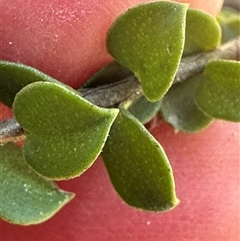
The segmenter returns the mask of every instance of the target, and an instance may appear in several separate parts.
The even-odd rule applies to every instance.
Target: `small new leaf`
[[[54,179],[68,179],[78,176],[91,166],[101,151],[109,132],[111,126],[118,112],[118,109],[106,109],[95,106],[78,95],[75,91],[55,83],[45,82],[38,82],[30,84],[22,89],[16,96],[13,106],[14,113],[17,120],[28,134],[24,146],[23,152],[28,163],[35,171],[46,177]]]
[[[118,17],[109,30],[107,38],[107,47],[109,52],[119,63],[133,71],[141,83],[143,91],[149,101],[158,101],[167,91],[171,85],[179,64],[183,51],[185,35],[185,23],[187,7],[189,5],[170,2],[163,2],[161,1],[138,5],[130,9]]]
[[[214,49],[220,44],[221,40],[221,30],[220,26],[215,18],[208,14],[202,11],[193,9],[188,9],[187,13],[186,22],[186,34],[184,50],[183,54],[184,56],[189,55],[190,55],[203,51],[212,50]]]
[[[1,199],[0,206],[0,217],[5,220],[12,223],[22,225],[38,224],[45,221],[54,215],[60,209],[74,197],[74,194],[66,192],[60,189],[52,182],[40,176],[31,169],[24,159],[20,148],[12,144],[7,144],[4,146],[0,146],[0,195]]]
[[[121,110],[111,129],[109,136],[103,150],[102,156],[113,185],[125,202],[132,206],[142,209],[153,211],[165,211],[174,208],[179,202],[176,196],[173,174],[168,159],[161,146],[151,135],[139,121],[128,112],[125,110]]]
[[[196,90],[196,94],[195,99],[196,103],[200,110],[201,110],[208,115],[214,118],[221,119],[234,122],[240,122],[240,62],[236,61],[219,60],[215,60],[210,62],[206,67],[204,75],[204,79],[198,86]]]

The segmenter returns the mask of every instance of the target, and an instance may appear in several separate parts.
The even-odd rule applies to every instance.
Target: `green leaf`
[[[220,44],[221,40],[221,30],[220,26],[215,18],[208,14],[202,11],[193,9],[189,9],[187,12],[186,23],[186,36],[184,50],[184,55],[190,55],[199,52],[203,51],[212,50],[214,49]]]
[[[169,123],[173,126],[176,131],[190,132],[194,132],[199,131],[206,127],[212,122],[212,118],[206,115],[201,111],[198,108],[195,103],[195,90],[199,83],[202,81],[203,77],[201,76],[195,76],[183,82],[173,85],[166,95],[164,96],[161,108],[162,114],[165,121]]]
[[[17,94],[13,105],[13,109],[16,119],[28,134],[24,147],[24,155],[29,165],[36,171],[42,175],[54,179],[66,179],[78,176],[90,167],[101,151],[109,132],[109,130],[118,112],[118,109],[108,109],[100,108],[91,104],[81,97],[74,91],[61,85],[55,83],[43,82],[37,82],[29,85],[24,88]]]
[[[141,123],[145,124],[150,121],[153,117],[155,117],[160,108],[162,103],[162,99],[159,100],[155,102],[151,102],[147,100],[145,96],[140,96],[140,97],[130,102],[129,104],[127,100],[127,102],[122,104],[122,107],[127,109],[132,115],[138,119]]]
[[[173,176],[171,168],[166,155],[160,144],[154,139],[141,123],[128,112],[126,110],[122,110],[119,114],[111,129],[109,136],[103,150],[102,156],[113,185],[125,202],[132,206],[142,209],[154,211],[165,211],[171,209],[177,205],[179,201],[176,196]]]
[[[12,144],[7,144],[4,146],[0,146],[0,195],[1,199],[0,206],[0,217],[5,220],[12,223],[23,225],[37,224],[43,222],[51,217],[68,202],[74,197],[74,194],[63,191],[57,187],[54,183],[42,177],[41,177],[30,168],[24,159],[20,148]]]
[[[224,7],[221,12],[218,16],[217,18],[219,22],[222,29],[222,42],[224,43],[240,35],[240,15],[238,11],[230,8]]]
[[[6,105],[10,107],[12,106],[15,96],[22,88],[31,83],[41,81],[45,81],[56,82],[58,81],[36,69],[29,66],[24,65],[24,64],[5,61],[0,61],[0,101],[4,103]]]
[[[240,62],[235,61],[219,60],[209,62],[205,69],[205,76],[204,80],[199,85],[196,91],[196,96],[195,98],[197,106],[204,112],[208,115],[214,118],[226,120],[236,122],[240,122]]]
[[[134,74],[131,71],[118,63],[114,61],[114,62],[111,63],[102,68],[97,72],[90,78],[80,87],[85,88],[89,88],[100,87],[98,86],[114,83],[120,81]]]
[[[149,101],[156,101],[164,95],[171,85],[175,75],[182,55],[185,35],[185,22],[187,7],[189,5],[170,2],[163,2],[153,2],[136,6],[130,9],[118,17],[109,30],[107,38],[107,47],[109,52],[119,63],[133,71],[141,83],[144,93]]]

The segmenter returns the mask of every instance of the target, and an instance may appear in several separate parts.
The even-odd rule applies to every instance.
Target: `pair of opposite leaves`
[[[18,94],[13,107],[18,120],[29,134],[24,147],[25,156],[29,164],[40,173],[51,178],[68,178],[78,175],[91,165],[102,149],[114,120],[110,135],[104,148],[103,156],[113,184],[122,197],[131,205],[150,210],[165,210],[171,208],[177,204],[177,199],[175,195],[173,178],[168,161],[161,147],[146,131],[137,120],[124,110],[120,113],[115,121],[118,111],[113,109],[109,110],[99,108],[88,103],[80,97],[74,91],[55,83],[44,83],[40,82],[31,84],[21,90]],[[186,5],[162,2],[142,5],[132,9],[118,19],[109,32],[108,43],[109,51],[120,62],[126,60],[125,65],[135,72],[140,79],[145,95],[152,100],[160,98],[170,87],[183,51]],[[120,48],[116,43],[114,47],[111,43],[117,40],[117,43],[122,41],[117,34],[121,30],[126,30],[125,34],[133,37],[127,39],[126,43],[122,42]],[[136,63],[127,57],[136,54],[140,60]],[[156,53],[159,48],[164,50],[160,57]],[[166,178],[165,182],[160,182],[159,175]],[[126,26],[129,21],[129,16],[134,25]],[[159,65],[164,70],[159,76]],[[150,38],[145,38],[148,34],[154,34]],[[144,22],[142,29],[137,25]],[[135,44],[132,50],[130,47],[135,40]],[[165,20],[159,22],[159,16]],[[138,143],[137,149],[132,147]],[[61,110],[62,115],[55,110]],[[12,98],[19,90],[12,94]],[[155,51],[150,54],[153,47]],[[130,178],[132,182],[125,181]],[[117,51],[117,56],[112,52]],[[136,175],[131,175],[133,170]],[[50,80],[44,76],[44,80]],[[141,140],[140,144],[135,140]],[[148,32],[152,27],[153,31]]]
[[[147,210],[162,211],[170,209],[177,205],[178,201],[176,197],[172,172],[167,158],[162,148],[156,140],[151,136],[140,122],[125,110],[105,109],[94,106],[72,91],[60,84],[48,82],[38,82],[27,85],[16,96],[13,106],[14,113],[19,122],[28,134],[23,148],[24,160],[19,149],[14,149],[10,144],[0,148],[2,159],[1,164],[4,171],[1,177],[1,193],[5,198],[0,207],[0,213],[3,218],[11,222],[22,224],[28,224],[41,222],[49,218],[61,207],[72,198],[72,194],[64,193],[51,186],[51,182],[39,177],[38,173],[50,179],[68,179],[79,175],[92,164],[103,148],[102,156],[113,184],[120,195],[130,205]],[[34,169],[37,173],[26,167],[25,160]],[[22,216],[23,210],[28,210]],[[48,183],[42,185],[40,181]],[[43,202],[38,202],[39,197]],[[15,166],[14,162],[20,163]],[[30,203],[32,208],[28,207]]]
[[[234,122],[240,122],[240,63],[236,61],[215,60],[208,63],[203,74],[192,77],[182,83],[178,83],[173,86],[163,98],[161,106],[161,111],[164,119],[173,126],[176,131],[193,132],[199,131],[209,125],[215,119],[219,119]]]
[[[135,101],[128,109],[132,113],[145,124],[159,109],[162,112],[164,119],[176,129],[186,132],[196,132],[208,126],[215,118],[238,122],[240,119],[239,105],[240,105],[239,95],[239,75],[240,69],[239,62],[233,61],[221,61],[209,63],[203,75],[195,76],[187,81],[174,85],[167,93],[162,100],[152,103],[142,97]],[[154,100],[154,93],[160,96],[165,94],[165,87],[172,83],[171,69],[174,73],[174,65],[169,66],[168,71],[162,71],[166,59],[176,64],[182,54],[179,47],[175,52],[176,56],[170,56],[169,45],[174,41],[173,46],[178,39],[178,35],[171,34],[170,30],[160,34],[158,30],[163,28],[164,23],[155,24],[155,29],[150,27],[154,20],[150,18],[149,11],[143,11],[143,17],[136,12],[136,18],[139,22],[130,21],[132,12],[125,16],[110,29],[108,37],[108,48],[110,53],[123,65],[135,70],[139,77],[146,96],[149,100]],[[185,41],[183,52],[183,56],[187,56],[201,51],[214,49],[221,41],[225,41],[237,36],[239,31],[239,14],[229,9],[224,9],[218,17],[220,24],[212,17],[200,11],[188,9],[186,19]],[[104,68],[98,73],[90,79],[86,86],[96,86],[96,84],[105,84],[111,81],[118,81],[132,74],[123,67],[113,63]],[[156,43],[155,38],[152,38],[156,46],[155,51],[152,51],[152,43],[149,36],[154,36],[159,34],[158,39],[162,41]],[[145,68],[141,68],[141,64],[146,66],[150,66],[148,74],[146,78]],[[195,89],[198,89],[198,97],[195,98]],[[170,14],[168,21],[175,21]],[[232,83],[226,88],[225,82]],[[149,26],[150,30],[144,30],[145,26]],[[136,61],[135,56],[142,56]],[[142,110],[148,108],[148,113]],[[155,71],[151,72],[152,67]],[[138,34],[139,31],[143,35]],[[178,42],[181,47],[183,46]]]
[[[192,77],[182,83],[178,83],[171,87],[171,88],[163,98],[161,106],[161,111],[164,119],[173,126],[176,131],[191,132],[196,132],[206,127],[215,119],[220,119],[235,122],[240,122],[240,63],[236,61],[216,60],[208,63],[203,74]],[[221,11],[217,18],[222,31],[221,38],[221,42],[224,43],[240,35],[240,16],[238,11],[225,7]]]
[[[239,81],[240,70],[240,66],[239,62],[233,61],[214,61],[208,64],[205,70],[204,74],[192,78],[187,81],[175,85],[168,91],[169,86],[171,86],[176,72],[176,66],[182,55],[185,56],[191,55],[201,51],[211,50],[217,47],[221,41],[226,41],[239,35],[239,13],[224,8],[219,17],[220,24],[212,17],[207,14],[197,10],[188,10],[186,16],[185,38],[183,52],[180,50],[183,46],[182,40],[181,21],[175,24],[175,20],[171,14],[166,20],[171,25],[159,34],[159,29],[166,27],[165,22],[161,22],[155,23],[151,17],[159,11],[155,5],[155,10],[144,8],[143,15],[139,15],[135,12],[136,16],[135,21],[131,21],[133,12],[129,11],[120,22],[112,26],[109,32],[107,44],[110,53],[116,58],[118,62],[132,70],[138,77],[141,83],[146,98],[151,101],[158,100],[157,102],[152,103],[139,99],[145,103],[137,103],[138,106],[145,107],[147,102],[149,109],[153,108],[154,114],[159,107],[165,120],[169,123],[177,130],[188,132],[193,132],[201,130],[211,123],[215,119],[220,119],[237,122],[240,122],[240,85]],[[144,115],[136,113],[136,110],[132,110],[130,105],[129,111],[140,116]],[[152,24],[156,28],[150,28]],[[148,26],[148,31],[144,28]],[[134,56],[138,56],[137,61]],[[164,96],[160,102],[159,99]],[[158,38],[159,42],[155,41]]]
[[[137,120],[124,110],[119,114],[117,109],[104,109],[94,106],[83,99],[75,92],[40,73],[30,68],[9,63],[2,63],[2,72],[6,79],[1,82],[2,96],[4,102],[11,105],[14,100],[13,108],[16,118],[28,134],[23,151],[28,164],[41,175],[56,179],[65,179],[79,175],[92,164],[102,150],[112,125],[110,136],[104,148],[103,157],[114,186],[127,203],[137,207],[152,210],[167,210],[176,205],[178,201],[175,194],[174,183],[170,166],[164,152],[161,147]],[[7,220],[18,223],[35,223],[47,218],[44,214],[49,212],[45,210],[28,216],[23,221],[17,214],[20,208],[15,209],[9,202],[3,202],[2,215]],[[1,190],[6,192],[11,186],[13,192],[18,193],[22,197],[31,195],[30,191],[19,193],[19,187],[12,175],[1,176],[4,180]],[[159,14],[166,16],[165,10],[169,10],[170,15],[174,14],[172,6],[167,4],[158,6]],[[178,8],[181,16],[186,6],[174,5],[174,10]],[[20,204],[28,203],[28,199],[20,198]],[[8,152],[9,146],[0,148],[2,152]],[[16,213],[3,213],[10,210],[16,210]],[[3,164],[5,171],[7,169],[6,160]],[[14,173],[11,169],[6,173]],[[139,10],[141,16],[142,5]],[[183,34],[183,27],[179,33]],[[5,154],[1,156],[8,159]],[[178,19],[179,15],[174,17]],[[169,23],[165,24],[170,27]],[[155,9],[155,5],[151,9]]]

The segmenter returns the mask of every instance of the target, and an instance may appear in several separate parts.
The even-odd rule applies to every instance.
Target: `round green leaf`
[[[212,50],[214,49],[220,44],[221,40],[221,30],[220,26],[215,18],[208,14],[202,11],[193,9],[188,9],[187,13],[186,22],[186,34],[184,50],[184,55],[190,55],[199,52],[203,51]]]
[[[178,83],[172,86],[171,88],[163,98],[161,109],[162,114],[165,121],[172,125],[176,131],[190,132],[194,132],[199,131],[206,127],[212,122],[212,118],[206,115],[201,111],[198,108],[195,103],[195,90],[199,83],[202,81],[203,77],[201,76],[195,76],[181,83]]]
[[[175,189],[174,180],[171,168],[166,155],[160,144],[156,141],[140,122],[124,109],[119,114],[111,129],[109,136],[103,150],[102,156],[113,185],[125,202],[132,206],[142,209],[153,211],[164,211],[174,208],[179,202],[175,193]]]
[[[171,85],[178,67],[179,62],[182,54],[184,44],[185,32],[185,22],[187,7],[189,5],[170,2],[163,2],[153,2],[136,6],[130,9],[118,17],[109,30],[107,38],[107,47],[109,52],[119,63],[133,71],[141,83],[145,96],[151,101],[155,101],[159,99],[164,95]]]
[[[240,62],[234,61],[220,60],[216,60],[210,62],[206,67],[205,72],[205,76],[204,80],[200,83],[197,89],[195,98],[197,106],[204,112],[208,115],[214,118],[226,120],[236,122],[240,122]]]
[[[24,65],[24,64],[5,61],[0,61],[0,101],[9,106],[10,107],[12,106],[15,96],[22,88],[31,83],[41,81],[45,81],[56,82],[58,81],[36,69],[29,66]]]
[[[45,221],[51,217],[68,202],[74,197],[74,194],[66,192],[60,189],[52,182],[40,176],[31,169],[24,159],[20,148],[12,144],[7,144],[4,146],[0,146],[0,195],[1,199],[0,206],[0,217],[9,222],[22,225],[27,225],[40,223]]]
[[[24,155],[29,165],[40,174],[49,178],[56,179],[66,179],[78,176],[90,167],[101,151],[109,132],[111,126],[118,112],[118,109],[105,109],[92,105],[72,90],[56,83],[42,82],[37,82],[29,85],[22,89],[16,96],[13,106],[14,113],[17,120],[28,134],[24,147]]]

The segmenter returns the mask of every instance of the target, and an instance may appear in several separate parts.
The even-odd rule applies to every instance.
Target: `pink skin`
[[[175,134],[172,128],[157,118],[147,126],[152,133],[164,147],[173,167],[176,181],[177,194],[181,201],[178,207],[169,213],[157,214],[136,210],[124,204],[112,188],[101,158],[82,176],[73,180],[59,183],[62,188],[76,193],[76,198],[54,217],[42,225],[27,227],[21,227],[1,221],[2,240],[7,241],[15,240],[20,241],[81,241],[109,240],[118,241],[160,241],[191,241],[195,240],[208,241],[237,241],[239,237],[239,158],[240,154],[239,143],[239,125],[220,121],[216,122],[203,132],[190,135],[180,133]],[[43,0],[35,1],[9,1],[3,0],[2,9],[2,32],[0,58],[30,64],[75,87],[81,83],[98,68],[111,60],[106,51],[104,45],[105,36],[107,29],[116,16],[128,7],[142,1],[133,0],[117,1],[77,0],[69,1]],[[209,10],[212,14],[216,14],[221,5],[221,1],[192,1],[193,5]],[[12,116],[10,110],[0,104],[0,119]]]
[[[237,241],[239,234],[239,131],[239,125],[222,122],[216,122],[206,130],[198,134],[188,135],[174,132],[166,123],[159,122],[157,127],[150,130],[163,145],[171,161],[175,175],[177,194],[181,201],[178,207],[167,213],[154,214],[133,209],[122,202],[113,189],[111,185],[102,161],[100,159],[82,176],[73,180],[59,183],[62,188],[76,193],[76,198],[59,212],[56,216],[45,223],[37,226],[22,227],[2,222],[3,241],[56,241],[77,241],[81,240],[92,241],[99,240],[130,241],[191,241],[195,240],[208,241]]]
[[[94,73],[98,69],[113,59],[107,53],[105,46],[105,39],[108,28],[117,16],[129,7],[141,2],[150,2],[141,0],[126,0],[122,1],[110,0],[106,1],[96,0],[71,0],[70,2],[66,0],[50,0],[28,1],[28,4],[21,0],[15,1],[3,0],[2,13],[2,29],[3,43],[0,58],[3,59],[22,62],[37,68],[62,81],[76,87]],[[201,7],[205,10],[215,14],[220,10],[222,0],[206,1],[198,1],[187,1],[192,3],[192,7]],[[182,0],[181,2],[187,2]]]

